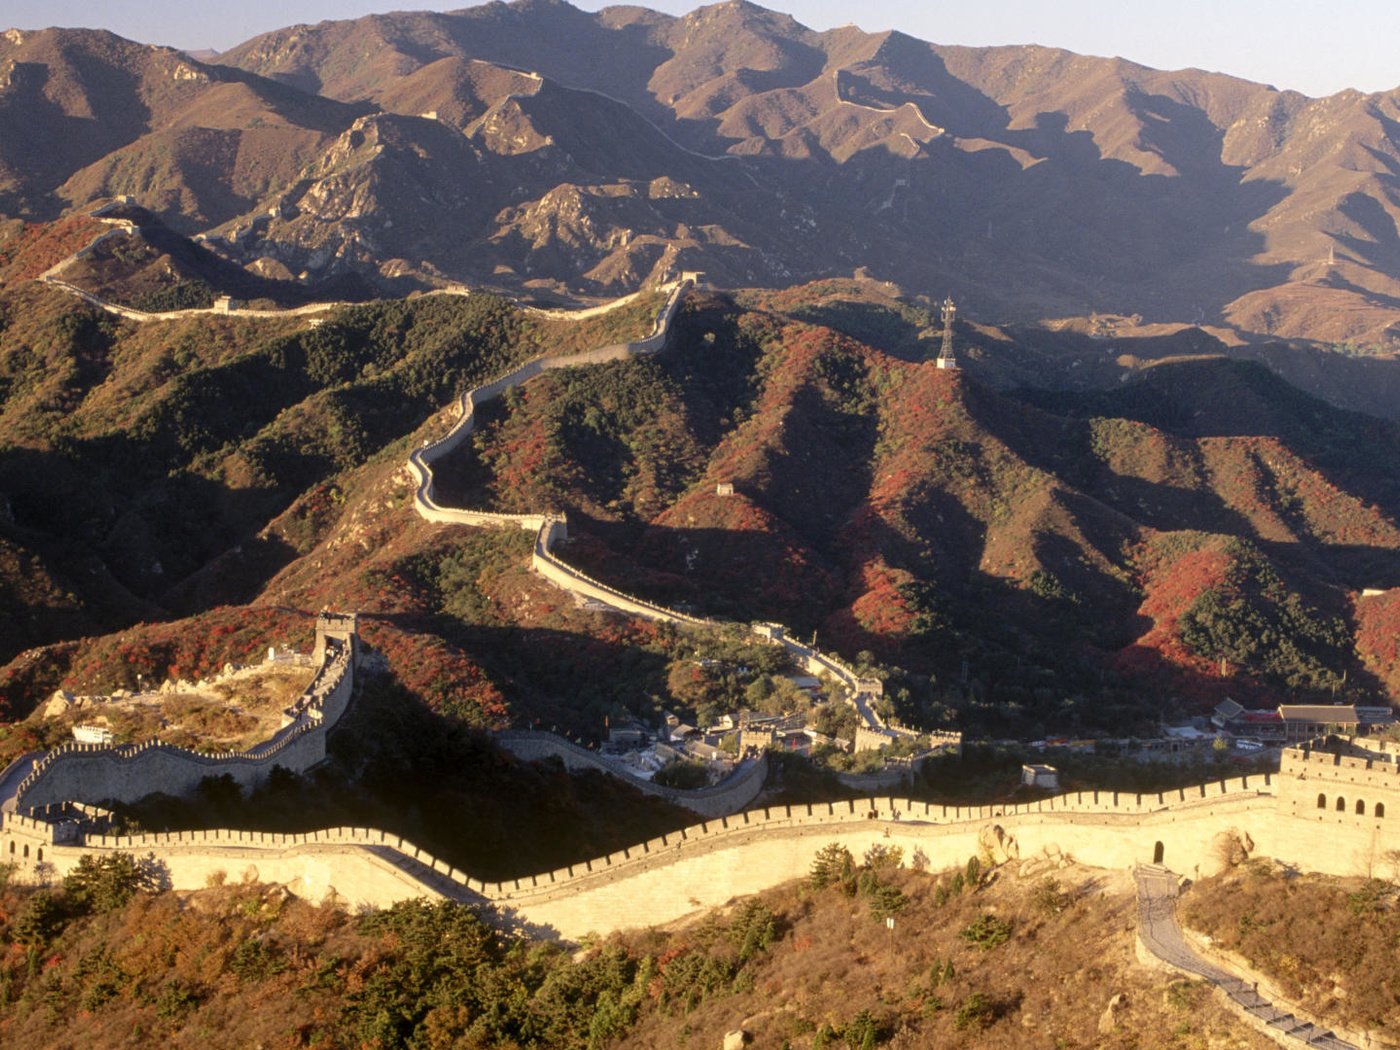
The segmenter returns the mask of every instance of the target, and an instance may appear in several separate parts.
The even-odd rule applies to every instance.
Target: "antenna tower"
[[[954,354],[952,328],[956,315],[956,307],[952,299],[948,296],[942,304],[942,316],[943,326],[941,350],[937,359],[937,369],[957,369],[958,367]]]

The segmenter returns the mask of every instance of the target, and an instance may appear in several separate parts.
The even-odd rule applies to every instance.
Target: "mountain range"
[[[1378,352],[1390,349],[1400,298],[1398,94],[1345,92],[1321,100],[1200,70],[1168,72],[1036,46],[958,48],[848,26],[819,33],[743,0],[703,7],[679,18],[629,6],[587,13],[559,0],[521,0],[444,13],[398,13],[292,27],[256,37],[208,62],[89,30],[8,31],[0,40],[0,214],[43,220],[112,196],[130,195],[172,227],[266,278],[320,280],[352,272],[390,291],[460,282],[523,294],[581,297],[622,293],[684,269],[704,271],[720,287],[776,286],[855,273],[895,282],[909,294],[955,295],[968,315],[999,322],[1097,315],[1203,325],[1232,342],[1298,337]]]
[[[1119,730],[1220,699],[1400,695],[1400,655],[1391,643],[1400,545],[1394,362],[1383,344],[1391,274],[1389,96],[1309,99],[1213,74],[1172,73],[1037,48],[949,48],[848,27],[819,34],[750,3],[723,3],[676,18],[630,7],[586,13],[554,0],[526,0],[445,14],[405,13],[290,28],[252,40],[210,62],[90,30],[7,31],[0,42],[0,388],[0,704],[19,719],[54,689],[92,691],[221,666],[277,641],[303,609],[353,607],[410,695],[476,725],[539,717],[589,732],[614,713],[650,714],[686,644],[678,636],[573,608],[527,569],[523,538],[461,534],[411,519],[402,464],[408,448],[438,433],[452,396],[537,354],[585,349],[645,331],[656,296],[577,322],[528,311],[506,298],[587,299],[699,267],[709,276],[678,316],[671,348],[657,359],[540,375],[521,397],[485,408],[471,449],[439,466],[448,504],[570,512],[569,562],[636,595],[730,619],[772,618],[893,669],[891,701],[910,722],[1037,735],[1058,727]],[[154,324],[111,315],[38,278],[67,257],[63,281],[142,310],[210,305],[216,292],[286,306],[317,298],[384,299],[306,317],[191,314]],[[935,367],[940,325],[928,291],[961,296],[957,372]],[[466,294],[402,297],[431,285]],[[10,731],[4,749],[39,742]]]

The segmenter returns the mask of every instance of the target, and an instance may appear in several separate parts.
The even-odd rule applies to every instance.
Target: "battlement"
[[[322,613],[317,620],[316,656],[319,668],[311,683],[288,710],[288,722],[276,734],[243,752],[195,752],[153,739],[135,744],[114,745],[68,742],[51,750],[36,761],[13,793],[16,812],[48,812],[45,807],[100,802],[111,799],[130,803],[157,791],[178,796],[190,793],[204,777],[228,774],[246,788],[264,779],[275,763],[300,773],[325,760],[325,733],[338,722],[348,705],[359,655],[356,614]]]
[[[92,824],[71,820],[74,832],[52,830],[73,813],[65,807],[0,818],[0,851],[14,851],[21,864],[50,863],[61,872],[84,852],[118,849],[152,855],[168,866],[175,886],[197,886],[215,870],[252,872],[312,893],[307,872],[320,872],[318,887],[353,902],[382,906],[410,896],[448,896],[491,903],[567,937],[666,920],[805,874],[814,852],[829,842],[838,841],[857,854],[875,844],[897,845],[910,857],[918,850],[936,864],[962,863],[969,855],[1015,858],[1053,849],[1091,865],[1110,867],[1165,860],[1178,870],[1192,871],[1215,864],[1221,835],[1249,840],[1251,848],[1308,869],[1341,874],[1371,873],[1400,838],[1386,818],[1387,804],[1400,805],[1390,774],[1367,795],[1348,790],[1341,810],[1334,806],[1335,781],[1327,780],[1325,809],[1312,805],[1319,769],[1350,769],[1295,750],[1294,772],[1242,776],[1164,792],[1075,791],[1025,803],[955,806],[889,795],[815,804],[770,806],[714,817],[621,850],[549,871],[493,882],[476,879],[393,834],[370,828],[335,828],[299,835],[221,830],[127,836],[101,835]],[[530,744],[542,734],[514,734]]]
[[[1360,745],[1356,742],[1367,738],[1341,738],[1324,750],[1311,744],[1283,749],[1280,769],[1296,776],[1354,782],[1359,779],[1365,782],[1392,783],[1400,789],[1400,751],[1385,742],[1377,741],[1380,746],[1370,747]]]
[[[316,623],[316,639],[313,654],[313,664],[320,666],[326,663],[327,644],[333,642],[350,649],[351,660],[358,660],[358,613],[336,613],[323,610],[318,615]]]
[[[399,837],[374,828],[332,828],[300,835],[221,829],[123,836],[88,833],[72,844],[29,837],[43,822],[9,815],[0,823],[0,841],[31,862],[38,848],[61,871],[85,852],[120,850],[153,856],[168,867],[175,887],[198,886],[215,870],[253,872],[308,892],[306,855],[313,853],[326,890],[352,902],[381,906],[412,896],[446,896],[494,904],[567,937],[670,918],[805,874],[813,853],[828,842],[839,841],[857,854],[877,843],[900,846],[908,857],[919,851],[945,865],[994,849],[1008,855],[1037,851],[1052,842],[1087,863],[1111,867],[1162,851],[1164,842],[1178,863],[1207,855],[1214,836],[1241,823],[1270,820],[1274,804],[1270,777],[1238,778],[1167,793],[1078,792],[1018,805],[951,806],[893,796],[767,807],[709,819],[614,852],[549,871],[493,882],[476,879]],[[1264,823],[1250,829],[1256,838],[1267,837]],[[384,881],[385,858],[395,877]]]

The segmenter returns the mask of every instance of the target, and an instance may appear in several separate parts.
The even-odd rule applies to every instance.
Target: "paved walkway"
[[[1254,987],[1197,955],[1185,941],[1176,920],[1175,908],[1179,882],[1176,874],[1161,866],[1141,865],[1135,871],[1138,894],[1140,940],[1153,955],[1176,969],[1202,978],[1223,989],[1238,1009],[1252,1015],[1297,1044],[1327,1050],[1359,1050],[1355,1045],[1277,1008],[1257,993]]]
[[[21,756],[0,772],[0,812],[16,812],[15,795],[20,784],[32,769],[35,763],[45,752],[35,751]]]

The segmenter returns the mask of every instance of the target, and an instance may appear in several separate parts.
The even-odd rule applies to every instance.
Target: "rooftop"
[[[1315,722],[1327,724],[1354,724],[1360,720],[1354,705],[1279,705],[1279,714],[1285,721],[1296,722]]]

